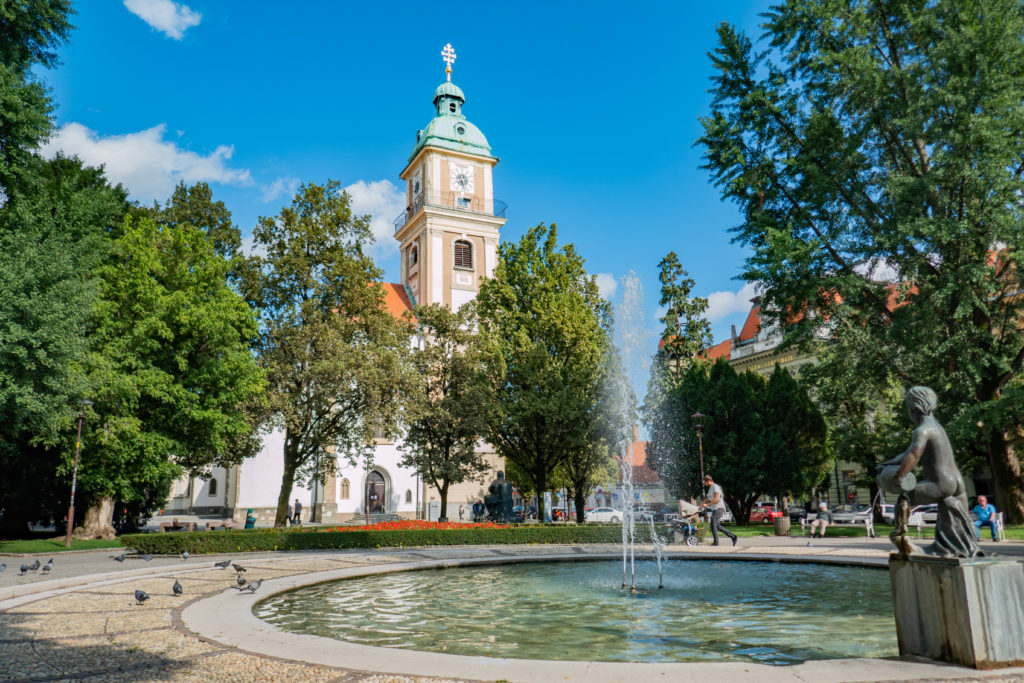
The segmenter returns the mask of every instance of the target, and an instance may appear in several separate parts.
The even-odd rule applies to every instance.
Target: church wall
[[[254,508],[258,524],[272,522],[280,491],[284,467],[283,454],[285,435],[284,430],[275,430],[264,436],[262,447],[257,455],[247,460],[239,467],[238,500],[236,511],[236,519],[244,519],[246,509]],[[296,483],[288,502],[299,499],[303,506],[303,518],[307,520],[313,492]]]

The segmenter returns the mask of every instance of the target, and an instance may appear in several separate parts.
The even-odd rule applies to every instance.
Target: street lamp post
[[[703,459],[702,436],[706,416],[699,412],[698,412],[690,416],[698,436],[699,448],[699,453],[701,480],[702,486],[704,479],[704,464]]]
[[[78,417],[78,425],[77,434],[70,499],[67,517],[67,524],[65,544],[65,548],[70,548],[71,544],[74,518],[74,504],[76,489],[82,427],[85,417],[84,410],[89,406],[94,404],[90,401],[86,400],[82,402],[83,410]]]

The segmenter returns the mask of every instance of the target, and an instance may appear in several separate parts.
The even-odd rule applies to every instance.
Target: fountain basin
[[[369,646],[461,655],[540,660],[583,660],[607,662],[748,662],[777,665],[798,664],[812,660],[896,655],[896,638],[887,574],[876,569],[808,564],[673,559],[665,562],[665,590],[658,590],[657,569],[652,561],[637,562],[638,595],[621,590],[620,561],[554,562],[457,567],[435,571],[392,573],[312,585],[266,598],[255,605],[252,613],[280,630]]]

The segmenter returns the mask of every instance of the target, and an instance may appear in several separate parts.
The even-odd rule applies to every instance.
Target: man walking
[[[711,512],[710,524],[714,540],[712,545],[719,546],[719,531],[731,539],[735,547],[737,540],[737,536],[722,526],[721,521],[726,509],[722,487],[714,483],[712,475],[706,475],[703,482],[706,487],[706,495],[702,506]]]
[[[301,515],[302,505],[297,497],[294,504],[294,515],[292,519],[292,524],[301,524]]]
[[[980,532],[982,527],[989,526],[991,530],[992,540],[998,542],[999,540],[995,520],[996,511],[995,506],[989,503],[985,495],[979,495],[977,499],[977,504],[971,511],[976,517],[975,523],[977,537],[979,541],[981,537]]]

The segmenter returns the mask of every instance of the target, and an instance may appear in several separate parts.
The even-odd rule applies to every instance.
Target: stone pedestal
[[[1015,561],[999,559],[950,559],[916,555],[905,558],[893,553],[889,563],[894,608],[900,654],[916,655],[981,669],[1024,665],[1024,565]]]

